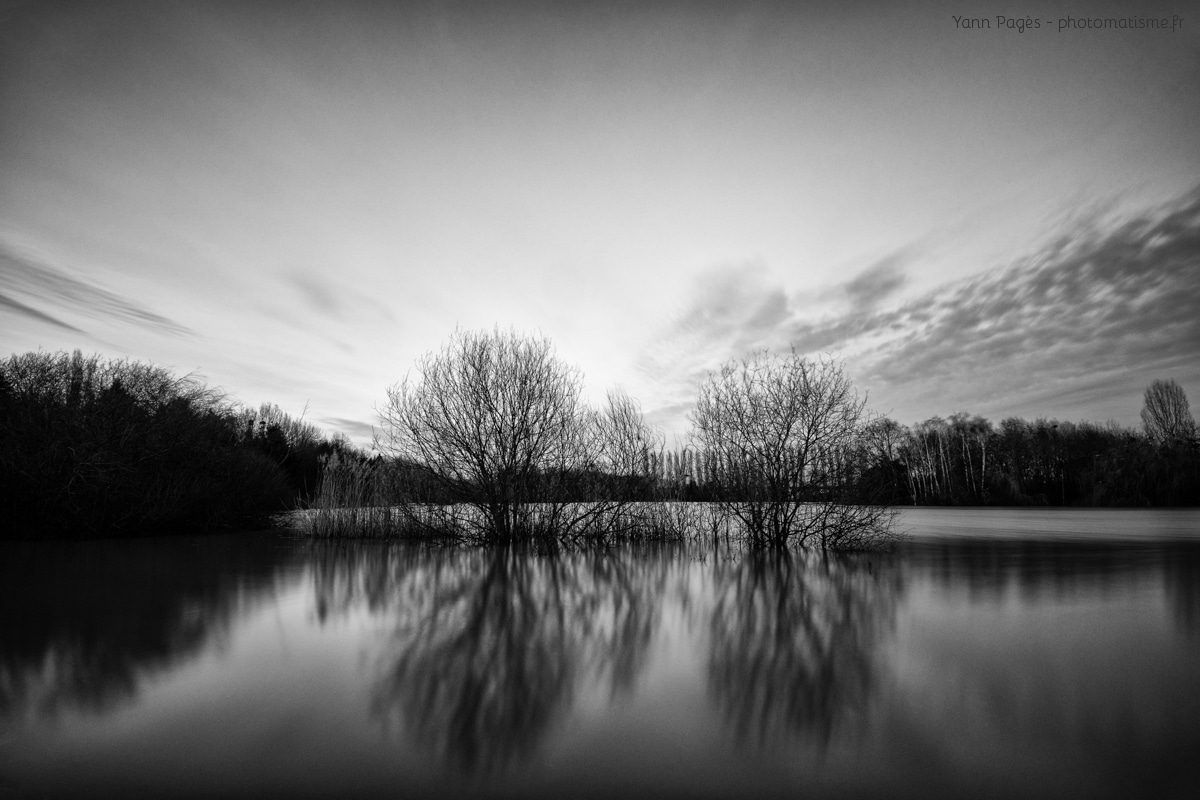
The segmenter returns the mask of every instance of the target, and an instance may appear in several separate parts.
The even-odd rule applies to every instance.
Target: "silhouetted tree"
[[[607,409],[598,412],[583,404],[581,374],[557,359],[549,340],[497,329],[492,332],[456,332],[440,352],[428,354],[417,363],[417,376],[390,387],[386,406],[380,411],[383,434],[378,444],[383,451],[424,471],[457,504],[436,518],[437,525],[489,539],[507,540],[529,535],[576,535],[585,530],[599,531],[617,520],[625,500],[596,476],[644,468],[643,451],[656,438],[641,419],[640,410],[621,394],[610,395]],[[427,510],[405,501],[402,506],[415,522],[428,522]]]
[[[221,394],[189,376],[179,377],[164,368],[131,360],[109,360],[76,352],[14,355],[0,363],[0,474],[8,534],[90,536],[158,530],[260,524],[294,498],[299,483],[285,471],[297,448],[266,427],[262,436],[248,438],[235,406]]]
[[[694,440],[698,448],[717,462],[716,501],[722,510],[737,520],[750,540],[769,543],[832,546],[858,544],[882,531],[889,515],[882,506],[849,504],[858,466],[865,399],[858,396],[840,363],[830,359],[808,360],[794,350],[782,356],[759,352],[742,361],[728,363],[701,385],[692,419]]]
[[[1180,385],[1174,379],[1166,381],[1156,380],[1146,389],[1141,416],[1146,436],[1156,444],[1174,444],[1194,441],[1196,437],[1196,424],[1190,410],[1186,394]]]

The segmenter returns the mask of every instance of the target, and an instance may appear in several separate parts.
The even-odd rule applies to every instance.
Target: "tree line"
[[[977,415],[958,413],[946,418],[934,417],[907,427],[885,416],[868,420],[821,472],[835,476],[850,502],[898,505],[1097,506],[1200,506],[1200,443],[1183,388],[1176,382],[1158,380],[1145,391],[1141,431],[1119,425],[1010,417],[996,425]],[[685,446],[649,456],[649,474],[656,496],[679,500],[712,500],[727,481],[728,468],[718,454]],[[819,487],[810,478],[806,483],[813,492]]]
[[[270,403],[256,409],[244,408],[191,376],[180,377],[163,368],[138,361],[85,356],[79,352],[27,353],[0,361],[0,490],[7,533],[16,536],[95,536],[265,525],[271,515],[304,501],[319,484],[321,460],[328,454],[352,450],[346,439],[325,436],[317,427],[294,418]]]
[[[282,509],[310,508],[304,519],[313,533],[331,535],[436,534],[500,541],[542,537],[577,538],[702,527],[768,543],[852,548],[886,535],[892,507],[903,505],[1200,505],[1200,446],[1185,394],[1175,381],[1157,381],[1145,391],[1142,431],[1107,425],[1007,418],[998,424],[962,413],[906,426],[871,414],[837,359],[762,351],[724,365],[700,384],[686,446],[671,451],[631,397],[613,390],[598,407],[585,402],[581,372],[559,360],[549,340],[500,329],[456,332],[441,349],[422,357],[408,378],[387,390],[373,455],[267,404],[247,409],[193,378],[141,362],[62,353],[26,353],[0,362],[0,492],[15,535],[97,535],[260,525]]]
[[[981,417],[962,413],[946,418],[935,417],[908,427],[883,417],[864,428],[864,441],[868,455],[869,481],[889,503],[919,505],[1174,506],[1200,506],[1200,448],[1182,389],[1174,382],[1156,381],[1147,391],[1147,409],[1154,393],[1172,386],[1188,422],[1174,428],[1161,426],[1153,415],[1144,411],[1142,431],[1113,424],[1008,417],[996,425]]]

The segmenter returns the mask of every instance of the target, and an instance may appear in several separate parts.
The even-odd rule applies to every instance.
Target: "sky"
[[[712,369],[761,349],[838,357],[872,410],[906,424],[955,413],[1137,424],[1144,389],[1155,379],[1176,379],[1195,402],[1200,393],[1200,18],[1190,2],[566,3],[0,2],[0,354],[68,350],[144,360],[198,376],[251,407],[266,402],[365,446],[388,390],[459,329],[511,328],[551,338],[562,361],[582,370],[590,402],[624,388],[673,442],[683,442],[697,388]],[[1061,19],[1082,17],[1144,27],[1059,29]]]

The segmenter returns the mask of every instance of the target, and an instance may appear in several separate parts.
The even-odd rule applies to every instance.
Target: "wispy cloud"
[[[286,280],[298,291],[308,308],[320,314],[337,318],[344,312],[343,304],[333,286],[324,281],[319,275],[298,271],[294,271],[287,276]]]
[[[341,431],[360,443],[372,442],[376,429],[372,424],[356,419],[341,417],[323,417],[317,421],[317,424],[329,430]]]
[[[0,305],[5,307],[27,318],[47,324],[73,333],[86,334],[83,330],[60,320],[35,308],[0,294]]]
[[[348,321],[368,309],[384,321],[394,321],[393,315],[384,304],[366,294],[328,279],[320,272],[315,270],[295,269],[287,273],[284,280],[298,295],[308,310],[338,322]]]
[[[729,268],[699,277],[693,301],[652,347],[642,366],[663,390],[662,414],[680,413],[707,371],[726,360],[765,346],[844,355],[855,381],[878,395],[903,400],[917,414],[945,413],[945,407],[1005,410],[1033,404],[1083,406],[1156,373],[1200,381],[1200,186],[1173,203],[1122,219],[1089,217],[1077,220],[1043,249],[1009,266],[950,283],[896,307],[885,304],[905,284],[904,266],[914,255],[900,252],[877,262],[843,284],[821,293],[824,298],[840,295],[852,301],[844,312],[817,320],[805,319],[762,265]]]
[[[691,386],[715,365],[734,355],[764,346],[790,315],[788,298],[781,284],[762,263],[747,262],[722,266],[699,274],[694,280],[691,295],[681,312],[668,324],[642,356],[638,368],[643,375],[669,391]]]
[[[19,253],[5,243],[0,242],[0,293],[5,305],[30,318],[74,332],[82,332],[79,328],[63,321],[43,308],[132,325],[151,331],[176,336],[189,336],[194,334],[189,328],[101,287],[72,276],[60,269]]]

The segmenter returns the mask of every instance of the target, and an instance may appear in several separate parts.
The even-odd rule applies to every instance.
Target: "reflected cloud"
[[[876,570],[872,561],[862,557],[782,551],[761,551],[746,554],[741,560],[714,563],[716,601],[710,623],[712,647],[709,663],[709,686],[713,701],[727,719],[736,740],[742,746],[765,748],[798,737],[811,737],[824,747],[834,734],[856,726],[867,705],[875,678],[875,649],[882,635],[893,623],[900,586],[896,570]]]

